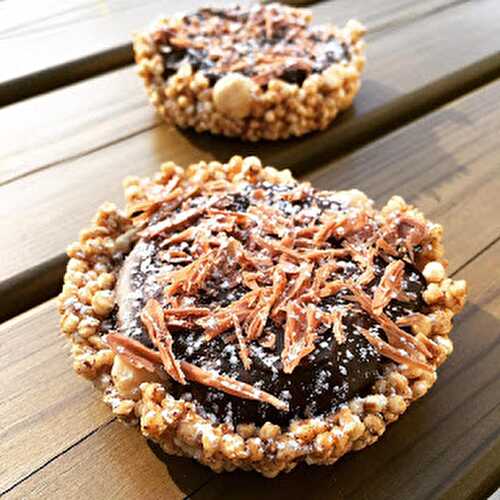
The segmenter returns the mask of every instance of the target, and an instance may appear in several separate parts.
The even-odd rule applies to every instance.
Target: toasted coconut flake
[[[209,277],[212,271],[215,267],[220,261],[220,249],[217,255],[213,252],[208,252],[204,258],[198,258],[198,265],[194,269],[191,275],[186,287],[186,291],[190,294],[198,290],[201,286]]]
[[[185,252],[177,250],[173,250],[163,251],[159,252],[158,256],[161,260],[171,264],[189,264],[193,261],[193,257],[189,254]]]
[[[206,208],[202,207],[200,208],[193,208],[163,220],[141,231],[140,236],[147,239],[153,238],[157,236],[177,230],[188,224],[192,223],[197,219],[202,216]]]
[[[404,242],[410,256],[413,258],[414,247],[421,244],[427,235],[427,229],[425,224],[416,218],[408,214],[400,214],[397,221],[398,232],[401,237],[404,238]]]
[[[189,320],[178,319],[166,317],[166,322],[167,328],[168,328],[172,330],[179,330],[177,329],[185,330],[194,328],[196,326],[194,322]]]
[[[150,372],[156,372],[158,365],[162,364],[159,353],[146,347],[141,343],[130,338],[114,333],[110,333],[105,338],[106,342],[116,354],[123,356],[130,362],[130,364],[139,369],[144,369]]]
[[[281,355],[283,367],[283,371],[288,374],[292,373],[302,359],[314,350],[314,343],[315,333],[313,333],[314,317],[314,310],[309,309],[306,311],[296,301],[290,301],[286,310],[286,321],[284,333],[284,347]]]
[[[427,348],[417,339],[400,328],[387,316],[383,313],[378,315],[374,314],[371,300],[361,288],[353,283],[348,283],[347,285],[353,294],[353,296],[347,296],[344,298],[356,301],[361,307],[366,312],[374,319],[375,319],[384,330],[390,343],[396,347],[405,351],[410,355],[415,355],[419,352],[423,354],[427,357],[431,355]]]
[[[322,316],[322,312],[318,310],[314,304],[308,304],[306,311],[306,340],[308,344],[313,344],[317,336],[317,329],[320,324]]]
[[[292,225],[291,221],[283,217],[278,209],[264,205],[257,207],[250,207],[247,212],[253,214],[261,227],[263,228],[266,233],[276,235],[281,238],[287,234]],[[263,213],[265,217],[262,216]]]
[[[258,280],[261,280],[263,276],[262,275],[261,273],[253,272],[244,272],[246,271],[242,272],[242,281],[245,286],[250,289],[253,290],[259,289],[262,286],[258,284]]]
[[[157,212],[160,207],[165,207],[165,204],[177,198],[181,195],[182,191],[178,186],[181,180],[180,176],[174,175],[165,186],[163,186],[159,193],[156,193],[148,198],[148,199],[132,205],[127,209],[127,217],[135,219],[147,220],[155,213]]]
[[[332,236],[344,238],[353,233],[355,233],[362,229],[368,222],[368,217],[366,213],[357,211],[353,214],[348,216],[335,214],[328,217],[323,223],[322,227],[315,235],[314,240],[316,244],[321,244],[327,241]]]
[[[302,254],[302,258],[310,260],[319,260],[324,258],[329,259],[340,257],[344,257],[348,255],[348,251],[344,249],[327,249],[323,250],[319,249],[317,250],[313,250],[307,251]]]
[[[266,305],[255,311],[252,319],[248,326],[246,334],[249,340],[254,340],[258,338],[262,333],[268,318],[270,309],[270,306]]]
[[[384,314],[376,316],[380,325],[384,330],[390,342],[396,346],[405,350],[411,354],[417,351],[423,354],[427,357],[431,357],[431,354],[421,340],[406,332],[397,326],[389,317]]]
[[[396,324],[399,326],[411,326],[421,324],[424,322],[427,322],[427,318],[424,314],[420,313],[412,313],[408,315],[401,317],[396,320]]]
[[[339,268],[338,262],[334,260],[335,261],[329,261],[316,269],[312,288],[311,293],[319,296],[320,289],[322,288],[332,273],[336,272]]]
[[[359,330],[368,341],[378,350],[380,354],[398,363],[406,364],[408,367],[420,369],[426,371],[431,372],[435,369],[430,365],[410,357],[404,350],[395,348],[372,333],[368,330],[360,327]]]
[[[208,271],[207,266],[209,266],[215,254],[215,250],[211,250],[190,264],[180,269],[167,273],[160,278],[162,282],[168,283],[168,285],[165,289],[164,293],[166,297],[170,297],[182,290],[190,293],[197,290],[200,282],[204,277],[206,272]]]
[[[342,280],[336,280],[324,283],[322,287],[319,291],[319,296],[322,298],[328,297],[334,295],[344,288],[346,287],[346,283]]]
[[[288,289],[280,299],[276,299],[276,304],[272,310],[272,316],[274,316],[278,313],[286,308],[286,304],[290,301],[294,299],[301,291],[307,282],[311,279],[314,266],[314,264],[309,262],[302,262],[299,268],[299,273],[291,285]]]
[[[344,343],[346,339],[345,329],[342,321],[343,319],[343,314],[341,310],[336,310],[331,313],[333,333],[337,344],[340,345]]]
[[[394,257],[398,255],[398,253],[396,249],[389,243],[383,238],[379,238],[376,243],[376,249],[384,252],[388,255]]]
[[[231,217],[235,219],[237,223],[242,225],[246,227],[254,223],[255,219],[250,215],[246,213],[242,212],[232,211],[213,208],[208,210],[208,215],[221,215]]]
[[[382,313],[384,308],[389,304],[392,299],[397,297],[401,290],[402,281],[404,274],[404,262],[401,260],[394,260],[385,269],[379,284],[375,290],[372,301],[372,309],[374,314],[379,315]]]
[[[360,265],[363,270],[363,272],[357,280],[358,285],[366,285],[375,279],[374,260],[377,254],[376,249],[367,247],[366,245],[361,249],[344,240],[343,245],[349,252],[352,259]]]
[[[241,266],[245,269],[249,268],[254,269],[267,268],[272,266],[273,262],[271,258],[267,256],[261,255],[254,255],[250,252],[243,248],[239,260]]]
[[[152,341],[159,350],[161,360],[166,371],[173,379],[182,384],[186,383],[185,377],[181,368],[180,364],[176,359],[173,353],[172,348],[173,340],[169,332],[165,323],[163,309],[158,301],[154,299],[149,299],[141,313],[141,319],[145,326]]]
[[[250,359],[248,346],[247,341],[242,331],[240,323],[238,318],[234,313],[231,317],[234,325],[235,335],[239,345],[239,355],[243,365],[246,370],[249,370],[252,364]]]
[[[319,227],[315,225],[313,226],[311,225],[306,227],[298,229],[296,233],[297,238],[314,238],[314,237],[319,230],[320,232],[320,227]]]
[[[209,315],[212,311],[208,308],[200,307],[188,307],[184,308],[176,308],[164,309],[164,316],[173,316],[182,318],[187,317],[201,317]]]
[[[262,248],[264,248],[271,252],[271,254],[284,254],[294,259],[299,260],[304,259],[304,256],[298,252],[286,246],[280,242],[271,240],[267,240],[263,238],[256,234],[252,234],[253,240]]]
[[[278,265],[273,274],[273,282],[271,292],[271,294],[263,300],[264,296],[261,294],[261,299],[264,303],[253,319],[248,328],[247,333],[248,340],[254,340],[260,337],[268,319],[270,312],[276,301],[282,294],[285,289],[287,282],[286,275]]]
[[[239,381],[230,377],[202,369],[183,360],[182,367],[184,372],[189,380],[217,389],[230,395],[245,399],[255,400],[270,404],[280,411],[289,411],[289,404],[266,392],[258,389],[248,384]]]
[[[196,229],[194,227],[190,227],[182,231],[173,235],[165,240],[160,244],[160,248],[165,248],[169,246],[181,243],[185,241],[191,241],[196,233]]]
[[[260,289],[250,291],[240,299],[232,304],[215,312],[210,317],[197,320],[197,324],[203,328],[204,328],[207,340],[214,338],[228,329],[233,325],[233,315],[237,317],[240,322],[244,321],[252,310],[255,303],[259,298],[261,293]]]

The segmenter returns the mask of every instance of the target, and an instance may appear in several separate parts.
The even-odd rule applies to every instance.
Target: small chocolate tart
[[[316,417],[332,411],[338,405],[365,393],[373,384],[387,361],[361,331],[368,331],[386,341],[387,336],[379,322],[355,301],[349,300],[349,286],[361,281],[363,293],[370,294],[380,286],[390,264],[402,263],[385,307],[392,323],[412,313],[425,313],[422,293],[425,288],[425,279],[409,260],[397,260],[383,251],[375,252],[375,245],[383,231],[376,221],[346,204],[333,193],[318,192],[312,188],[294,185],[277,186],[264,183],[244,186],[236,192],[194,197],[164,219],[159,211],[142,231],[143,236],[123,263],[117,287],[119,333],[154,349],[155,343],[141,319],[141,313],[151,299],[161,305],[172,342],[172,354],[177,359],[245,383],[286,403],[287,411],[259,401],[245,399],[193,381],[172,381],[171,393],[177,397],[198,404],[202,413],[209,418],[230,424],[270,422],[286,426],[294,418]],[[309,336],[308,344],[298,360],[287,366],[286,345],[294,334]],[[313,291],[317,279],[339,284],[335,293]],[[261,293],[253,308],[240,312],[237,305],[256,291]],[[290,333],[288,314],[303,314],[306,325],[295,325]],[[321,236],[321,220],[338,221],[331,231]],[[186,282],[170,284],[172,277],[191,267],[195,270],[184,273]],[[231,323],[218,328],[224,319],[220,312],[233,310]],[[262,318],[257,334],[253,325],[260,314]],[[196,263],[205,261],[206,269],[196,269]],[[291,349],[304,349],[299,339]],[[286,284],[275,284],[278,273]],[[244,348],[236,333],[237,328],[243,336]],[[296,310],[289,312],[288,305],[296,303]],[[193,282],[200,273],[205,273],[199,282]],[[349,221],[343,230],[342,221]]]
[[[206,131],[251,141],[283,139],[326,128],[340,111],[347,109],[360,89],[361,77],[365,62],[363,37],[367,29],[356,20],[351,20],[341,29],[332,24],[313,26],[311,12],[275,3],[250,7],[204,8],[186,15],[179,14],[162,18],[146,31],[135,36],[134,49],[139,74],[143,79],[151,101],[165,120],[182,128],[193,128],[198,132]]]
[[[299,463],[330,465],[346,453],[375,443],[389,424],[397,420],[416,399],[423,397],[437,379],[437,370],[454,348],[449,335],[453,317],[464,307],[467,283],[446,278],[442,229],[396,195],[379,211],[360,190],[322,191],[294,179],[289,171],[263,166],[257,157],[234,157],[227,162],[200,162],[184,169],[169,161],[151,178],[128,177],[124,182],[127,203],[124,212],[108,202],[99,209],[90,226],[68,250],[69,260],[59,301],[62,332],[70,339],[74,369],[103,391],[103,399],[115,416],[139,427],[143,436],[156,442],[169,454],[191,457],[219,472],[240,469],[257,471],[270,478],[293,469]]]

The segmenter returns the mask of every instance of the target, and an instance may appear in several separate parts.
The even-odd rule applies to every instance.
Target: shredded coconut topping
[[[430,339],[422,340],[402,329],[422,321],[423,315],[412,306],[409,291],[415,255],[428,236],[427,226],[410,215],[400,214],[396,217],[382,217],[368,202],[361,204],[342,193],[317,192],[306,183],[271,184],[259,181],[251,182],[228,178],[223,181],[186,180],[179,174],[131,209],[141,239],[157,249],[156,290],[143,307],[140,317],[149,335],[151,348],[124,336],[113,333],[107,336],[109,345],[136,366],[152,371],[161,366],[170,377],[181,385],[189,380],[240,398],[256,400],[269,404],[282,411],[288,411],[289,403],[260,389],[219,372],[217,362],[210,367],[196,366],[174,355],[178,328],[198,333],[199,343],[210,343],[220,336],[227,347],[231,366],[241,363],[247,373],[253,369],[252,357],[261,349],[276,350],[280,331],[283,335],[273,368],[289,376],[300,365],[314,360],[326,328],[332,332],[336,345],[345,345],[347,362],[353,358],[348,343],[351,335],[360,334],[384,358],[424,370],[432,370],[435,345]],[[354,314],[363,317],[363,323],[350,325]],[[391,308],[395,304],[401,304],[395,316]],[[340,366],[339,371],[347,376],[346,367]]]
[[[256,5],[247,10],[239,6],[222,9],[205,8],[158,27],[151,37],[164,58],[165,78],[171,75],[184,63],[188,63],[196,70],[200,70],[214,80],[227,73],[237,72],[252,78],[257,85],[267,84],[271,78],[282,78],[292,83],[301,83],[306,76],[314,72],[320,72],[332,64],[351,59],[350,47],[333,26],[310,27],[311,15],[306,10],[287,7],[276,3],[268,5]]]

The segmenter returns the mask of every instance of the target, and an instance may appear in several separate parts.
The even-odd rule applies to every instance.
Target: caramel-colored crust
[[[208,131],[214,134],[240,138],[251,141],[284,139],[327,128],[339,112],[349,108],[361,85],[360,76],[365,64],[363,36],[366,30],[358,21],[350,20],[343,29],[334,28],[337,40],[347,43],[351,56],[350,61],[334,64],[321,73],[311,74],[301,85],[288,83],[280,79],[272,79],[266,87],[250,86],[245,93],[244,79],[228,92],[228,97],[233,100],[236,92],[242,92],[240,105],[229,109],[218,107],[219,100],[227,103],[227,96],[219,99],[217,93],[224,91],[225,84],[220,82],[214,87],[210,87],[208,80],[201,71],[194,72],[190,64],[185,64],[165,82],[163,60],[153,40],[154,33],[160,28],[179,21],[173,16],[162,19],[149,30],[134,37],[134,50],[139,74],[143,80],[151,102],[166,121],[182,128],[193,128],[198,132]]]
[[[426,372],[391,363],[366,397],[353,399],[331,414],[311,419],[295,420],[286,429],[268,422],[259,428],[252,424],[239,425],[235,430],[226,424],[216,424],[200,416],[192,403],[176,399],[168,393],[168,385],[153,374],[135,369],[112,351],[103,338],[103,324],[114,308],[114,290],[121,259],[131,250],[136,232],[130,219],[109,202],[99,209],[90,228],[81,232],[79,241],[68,247],[69,262],[60,299],[61,329],[71,342],[75,371],[93,381],[104,393],[104,400],[116,415],[130,423],[139,425],[144,436],[158,442],[167,453],[193,457],[218,472],[235,469],[256,470],[271,478],[283,471],[291,471],[301,460],[311,464],[331,464],[348,451],[361,449],[377,440],[388,424],[398,419],[413,401],[423,396],[437,379],[436,371]],[[442,364],[454,348],[449,336],[453,316],[463,308],[466,292],[465,282],[446,279],[442,243],[442,227],[431,224],[429,243],[417,263],[428,283],[423,297],[431,309],[425,320],[412,327],[415,335],[430,337],[438,346],[437,365]],[[170,162],[163,165],[160,172],[151,179],[127,178],[124,184],[128,207],[147,200],[147,194],[154,185],[166,184],[173,174],[186,176],[199,183],[224,178],[236,183],[241,181],[282,183],[291,181],[290,172],[261,167],[259,159],[234,157],[225,165],[217,162],[201,163],[184,170]],[[422,214],[398,197],[393,197],[381,211],[384,216],[406,213],[429,225]],[[348,191],[344,194],[363,203],[370,202],[360,191]]]

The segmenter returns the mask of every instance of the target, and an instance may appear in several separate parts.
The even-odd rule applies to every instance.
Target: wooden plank
[[[0,32],[0,52],[5,56],[0,75],[0,107],[13,102],[131,63],[133,59],[130,41],[132,32],[142,28],[161,13],[172,14],[179,9],[178,3],[153,0],[142,2],[113,0],[104,2],[85,0],[37,2],[16,1],[10,0],[0,6],[2,25]],[[196,8],[203,3],[199,0],[183,0],[182,7],[187,10]],[[220,4],[229,4],[231,0],[219,0]]]
[[[56,165],[64,161],[127,138],[142,131],[150,129],[159,123],[147,101],[142,83],[131,66],[69,86],[57,91],[12,105],[0,110],[0,121],[10,124],[3,132],[3,146],[0,152],[0,185],[31,172]],[[423,3],[416,3],[411,0],[389,0],[382,5],[376,1],[367,2],[340,0],[333,7],[330,1],[321,2],[314,6],[315,16],[320,20],[335,20],[341,24],[351,17],[358,17],[368,24],[370,39],[382,36],[385,30],[414,21],[422,16],[428,16],[450,4],[450,0],[434,0]],[[228,155],[239,143],[228,144],[224,152],[224,142],[217,148],[221,154]],[[178,135],[175,131],[169,131],[166,141],[175,142]]]
[[[455,352],[442,369],[436,385],[426,397],[413,405],[400,421],[392,425],[377,444],[358,453],[350,454],[331,467],[300,467],[290,474],[269,481],[253,473],[237,473],[218,476],[191,497],[195,500],[269,498],[290,500],[295,498],[322,499],[368,498],[372,500],[392,498],[416,499],[437,498],[470,499],[485,498],[495,490],[500,480],[500,405],[498,399],[500,384],[498,360],[500,356],[500,271],[500,243],[498,242],[459,272],[469,282],[471,293],[468,305],[457,322],[454,333]],[[473,226],[465,224],[461,228],[470,235],[473,230]],[[469,251],[464,247],[464,255]]]
[[[0,50],[5,56],[0,76],[0,106],[12,103],[131,63],[133,59],[130,40],[132,32],[141,29],[161,14],[170,14],[179,10],[189,11],[206,4],[200,0],[184,0],[181,6],[173,2],[154,0],[142,2],[111,0],[100,2],[89,0],[75,0],[63,3],[54,0],[43,2],[31,3],[9,0],[0,5],[2,24],[0,31]],[[375,1],[368,2],[364,7],[360,1],[355,5],[346,0],[336,0],[334,10],[328,1],[312,7],[322,18],[329,20],[334,17],[339,23],[343,22],[351,15],[357,15],[370,22],[374,18],[383,18],[383,24],[392,23],[399,14],[400,9],[407,9],[409,16],[447,5],[451,0],[434,0],[425,6],[414,5],[408,0],[389,0],[383,7],[375,5]],[[218,4],[230,4],[233,0],[220,0]],[[243,0],[239,2],[248,4],[249,0]]]
[[[82,437],[111,420],[111,416],[105,405],[99,402],[91,384],[74,376],[67,349],[62,349],[63,341],[58,336],[58,319],[55,313],[55,303],[52,301],[4,324],[0,328],[0,402],[0,479],[0,493],[79,441]]]
[[[184,165],[192,161],[223,156],[208,147],[209,141],[162,127],[158,127],[149,132],[132,136],[128,140],[114,144],[82,157],[35,173],[0,187],[0,230],[4,238],[2,266],[0,270],[0,290],[5,298],[0,316],[4,319],[48,298],[57,290],[64,265],[62,250],[89,221],[98,204],[107,200],[122,203],[121,180],[127,174],[148,175],[156,171],[161,160],[171,158]],[[491,197],[491,209],[498,206],[500,199],[493,194],[499,189],[500,180],[496,158],[498,151],[496,131],[500,123],[499,98],[499,84],[492,84],[486,89],[445,108],[447,112],[431,115],[402,132],[390,136],[395,149],[390,157],[364,149],[355,159],[344,161],[334,168],[335,183],[330,182],[331,187],[360,187],[376,198],[399,192],[420,204],[444,222],[454,224],[462,215],[462,207],[455,204],[455,196],[459,196],[464,207],[468,208],[486,196]],[[268,145],[246,147],[246,153],[258,153],[269,163],[283,166],[281,149],[291,151],[307,165],[308,149],[298,152],[292,147]],[[488,243],[496,232],[500,221],[495,218],[470,244],[479,248]],[[466,238],[462,233],[455,233],[458,241],[451,246],[451,256],[459,252]],[[438,201],[432,184],[439,181],[445,202]],[[478,208],[485,217],[488,213],[489,205],[479,204]],[[443,173],[441,178],[434,177],[436,165]],[[413,180],[414,175],[424,171],[428,174]],[[469,209],[463,212],[469,217],[477,215]],[[227,141],[238,152],[238,143]],[[17,216],[22,216],[23,224],[19,226]],[[396,147],[401,140],[404,148]],[[371,174],[379,172],[377,179]],[[323,178],[317,182],[323,186]],[[14,206],[16,217],[12,216]]]
[[[142,82],[131,67],[126,67],[92,79],[83,81],[56,91],[3,108],[0,112],[2,123],[9,124],[3,132],[2,150],[0,154],[0,186],[36,171],[55,167],[63,162],[120,141],[152,128],[161,122],[155,114],[153,107],[148,105]]]
[[[114,421],[102,427],[76,447],[65,453],[5,495],[6,499],[46,498],[55,499],[121,498],[136,499],[142,498],[175,500],[183,498],[204,484],[210,477],[210,471],[191,460],[178,457],[170,457],[163,463],[158,459],[138,432],[134,429],[126,427],[118,421]]]

